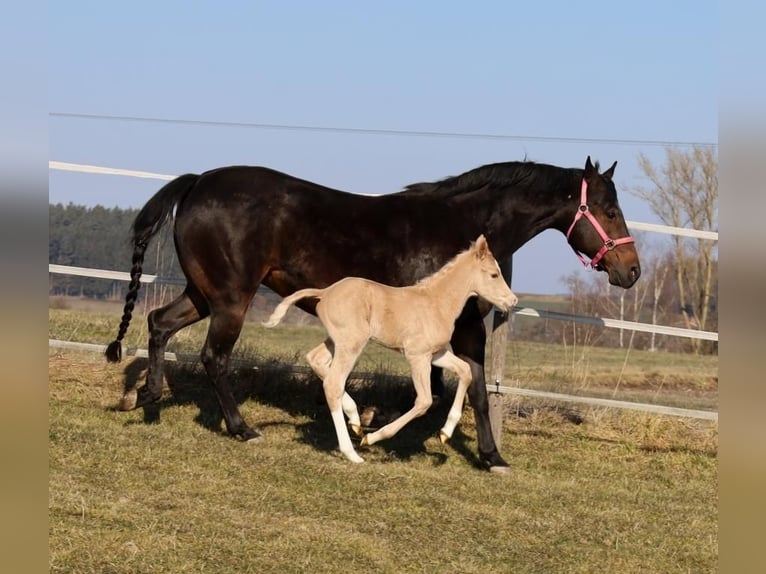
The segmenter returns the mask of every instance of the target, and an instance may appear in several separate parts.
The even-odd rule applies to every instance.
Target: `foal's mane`
[[[418,183],[407,185],[400,194],[407,195],[437,194],[443,197],[451,197],[487,186],[507,188],[512,187],[527,189],[549,189],[555,187],[563,181],[571,177],[574,172],[581,171],[575,168],[563,168],[556,166],[528,161],[521,162],[503,162],[484,165],[470,170],[460,175],[448,177],[438,181]],[[595,165],[598,171],[598,161]]]

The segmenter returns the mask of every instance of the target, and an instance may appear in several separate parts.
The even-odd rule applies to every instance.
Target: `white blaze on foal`
[[[356,404],[345,391],[346,380],[370,338],[387,347],[401,351],[409,363],[416,392],[416,400],[412,409],[373,433],[363,436],[361,445],[370,445],[394,435],[411,420],[424,414],[431,404],[430,373],[432,364],[453,371],[459,379],[454,401],[439,437],[445,443],[452,435],[461,416],[466,392],[472,379],[469,365],[451,352],[449,345],[455,322],[469,298],[477,295],[505,311],[517,303],[517,298],[503,279],[499,266],[489,248],[485,238],[482,234],[467,250],[460,253],[435,273],[412,286],[393,287],[356,277],[345,278],[324,289],[303,289],[285,298],[275,309],[265,326],[272,327],[279,323],[291,305],[305,297],[319,298],[316,311],[328,334],[325,341],[307,353],[307,361],[321,379],[342,454],[353,462],[364,462],[354,449],[344,419],[344,413],[352,429],[361,436],[361,424]]]

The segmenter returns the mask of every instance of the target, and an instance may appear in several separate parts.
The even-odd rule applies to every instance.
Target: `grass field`
[[[140,377],[145,361],[127,358],[121,365],[107,365],[99,355],[75,351],[49,352],[49,559],[51,572],[105,573],[130,572],[454,572],[717,572],[718,423],[595,408],[554,408],[532,401],[509,400],[522,415],[505,418],[501,452],[513,466],[510,476],[495,476],[478,469],[472,411],[468,407],[451,443],[443,447],[435,436],[446,415],[446,401],[391,439],[359,451],[368,463],[352,466],[335,451],[335,436],[318,381],[280,367],[288,362],[301,362],[300,355],[322,337],[313,327],[287,327],[270,332],[271,340],[255,325],[248,325],[237,353],[262,357],[272,369],[241,368],[234,378],[243,416],[265,434],[256,444],[244,444],[225,436],[214,396],[199,366],[169,365],[167,392],[156,408],[123,413],[114,410],[127,377]],[[612,356],[605,350],[537,349],[532,346],[520,350],[508,373],[512,378],[539,372],[538,384],[612,393],[615,381],[606,364],[623,371],[620,386],[656,396],[655,379],[677,396],[717,405],[717,362],[698,357],[643,357],[637,352]],[[113,338],[119,316],[51,309],[49,337],[105,343]],[[410,388],[394,381],[384,389],[359,383],[352,390],[359,402],[394,409],[411,396]],[[396,356],[372,346],[359,370],[404,371]],[[204,325],[180,333],[174,349],[197,353]],[[139,316],[129,332],[127,346],[146,346],[144,321]]]

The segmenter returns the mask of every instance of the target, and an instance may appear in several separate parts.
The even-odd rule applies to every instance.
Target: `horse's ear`
[[[594,171],[594,167],[592,163],[591,164],[591,160],[590,156],[587,156],[584,172],[584,177],[588,178],[592,176]]]
[[[602,174],[604,178],[611,181],[617,164],[616,160],[609,169],[608,169]]]

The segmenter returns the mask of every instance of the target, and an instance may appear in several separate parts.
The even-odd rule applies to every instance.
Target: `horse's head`
[[[583,172],[576,210],[572,215],[566,235],[569,242],[584,264],[608,273],[610,283],[627,289],[635,283],[641,273],[639,260],[633,238],[629,235],[623,215],[618,203],[616,190],[612,179],[617,162],[602,173],[598,173],[598,163],[595,168],[588,156]],[[590,264],[584,259],[583,254],[591,258]]]
[[[471,245],[470,251],[477,266],[473,278],[473,291],[479,296],[506,312],[518,302],[518,298],[511,290],[503,277],[498,263],[490,250],[486,238],[481,234],[478,239]]]

